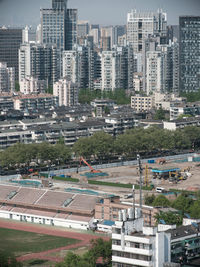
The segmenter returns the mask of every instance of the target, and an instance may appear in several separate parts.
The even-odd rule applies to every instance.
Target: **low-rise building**
[[[175,120],[179,118],[180,116],[189,115],[193,116],[200,115],[200,104],[199,102],[195,102],[197,103],[187,104],[175,105],[170,107],[170,120]]]
[[[164,129],[171,130],[181,129],[187,126],[200,126],[200,117],[190,117],[186,118],[178,120],[168,121],[164,121],[163,124]]]
[[[111,197],[108,197],[103,199],[102,198],[100,202],[96,203],[95,210],[95,219],[100,220],[98,221],[106,220],[113,221],[117,221],[119,212],[123,210],[127,210],[128,213],[128,210],[134,205],[130,202],[124,202],[126,201],[121,202],[119,196],[115,196]],[[155,218],[154,217],[157,212],[158,214],[159,209],[149,206],[143,205],[142,208],[142,212],[144,220],[144,225],[147,226],[154,226],[156,222]],[[135,207],[138,208],[140,204],[135,204]]]
[[[14,109],[19,110],[25,110],[23,111],[29,110],[48,109],[52,109],[50,108],[58,106],[58,97],[50,95],[51,94],[40,94],[38,95],[19,95],[13,98],[14,104]]]
[[[14,104],[12,98],[13,95],[11,94],[5,93],[1,93],[0,98],[0,111],[4,111],[6,112],[14,109]]]
[[[44,80],[39,80],[38,78],[30,77],[25,77],[27,78],[23,78],[20,82],[20,92],[24,94],[43,94],[47,88],[47,82]]]
[[[143,111],[148,111],[152,109],[154,105],[153,98],[152,96],[145,96],[135,95],[137,96],[132,96],[131,99],[131,107],[138,112]]]

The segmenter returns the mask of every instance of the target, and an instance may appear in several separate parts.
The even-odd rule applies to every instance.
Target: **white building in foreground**
[[[112,232],[112,267],[134,267],[161,267],[166,262],[170,262],[171,260],[170,248],[171,244],[171,237],[170,233],[164,232],[158,232],[157,227],[143,227],[143,218],[133,219],[133,213],[130,208],[129,214],[127,215],[125,210],[123,210],[121,216],[119,213],[119,221],[116,222]]]
[[[65,79],[60,79],[58,82],[54,83],[53,90],[54,97],[55,96],[57,96],[59,100],[59,106],[74,106],[78,104],[78,85],[64,78]]]

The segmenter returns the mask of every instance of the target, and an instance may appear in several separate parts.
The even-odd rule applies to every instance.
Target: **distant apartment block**
[[[18,69],[19,71],[18,64],[18,55],[20,46],[22,42],[22,29],[19,29],[2,27],[1,29],[0,27],[0,62],[6,62],[8,67],[14,67],[15,69],[15,80],[18,81],[19,76]]]
[[[180,38],[179,51],[179,80],[180,84],[179,84],[181,92],[197,92],[200,87],[200,39],[199,35],[200,29],[200,16],[181,16],[179,19],[179,34]]]
[[[30,94],[32,95],[20,95],[13,98],[14,104],[14,109],[19,110],[25,111],[30,110],[34,111],[35,110],[40,110],[49,109],[53,107],[58,106],[58,98],[49,94],[42,94],[36,95]]]
[[[32,42],[31,43],[23,44],[20,46],[19,53],[19,81],[26,78],[31,76],[39,80],[44,80],[47,82],[48,86],[54,84],[52,83],[56,82],[59,76],[59,70],[58,65],[60,64],[58,52],[58,51],[55,45],[41,44],[40,44]]]
[[[54,96],[58,97],[59,105],[60,106],[76,106],[78,103],[78,85],[64,78],[65,79],[60,79],[58,82],[54,83],[53,88],[53,92]]]
[[[86,37],[89,33],[89,27],[90,29],[89,25],[89,21],[78,21],[77,24],[77,34],[78,38],[81,37]]]
[[[9,93],[14,91],[15,89],[15,71],[14,67],[7,67],[7,63],[4,63],[0,62],[0,93]]]
[[[153,98],[152,96],[142,96],[138,95],[140,96],[135,95],[137,96],[132,96],[131,99],[131,107],[138,112],[144,111],[148,111],[152,109],[154,105]]]
[[[45,91],[47,88],[47,82],[44,80],[38,80],[37,78],[31,77],[25,77],[27,78],[23,78],[20,82],[20,92],[24,94],[41,94],[45,93]]]
[[[127,14],[127,40],[133,47],[135,53],[142,52],[145,39],[147,39],[149,35],[156,35],[165,36],[167,33],[167,17],[166,13],[163,13],[162,10],[158,10],[158,12],[138,12],[135,10],[133,10]]]
[[[35,42],[36,40],[36,30],[33,29],[29,26],[27,26],[23,29],[22,34],[22,43],[24,43]]]
[[[187,115],[193,116],[200,115],[200,103],[198,102],[197,102],[193,104],[185,104],[175,105],[170,107],[170,120],[177,120],[182,114],[182,116]]]

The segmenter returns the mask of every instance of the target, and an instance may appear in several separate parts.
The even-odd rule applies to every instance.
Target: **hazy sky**
[[[88,20],[92,23],[95,23],[105,25],[109,25],[126,24],[126,18],[127,12],[134,8],[143,11],[147,11],[148,10],[153,11],[161,8],[168,13],[168,24],[178,24],[178,15],[200,15],[200,0],[69,0],[68,6],[74,8],[78,8],[79,18],[81,20]],[[36,26],[40,21],[40,7],[51,7],[51,0],[0,0],[0,25],[8,25],[12,26],[14,25],[18,26],[29,25]]]

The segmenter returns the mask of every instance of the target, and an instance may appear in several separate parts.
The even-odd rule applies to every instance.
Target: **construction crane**
[[[149,175],[148,165],[146,165],[145,168],[145,185],[148,186],[149,186],[149,177],[148,173]]]
[[[82,161],[84,163],[90,168],[91,173],[101,173],[101,171],[99,170],[95,170],[82,156],[80,159],[80,166]]]

